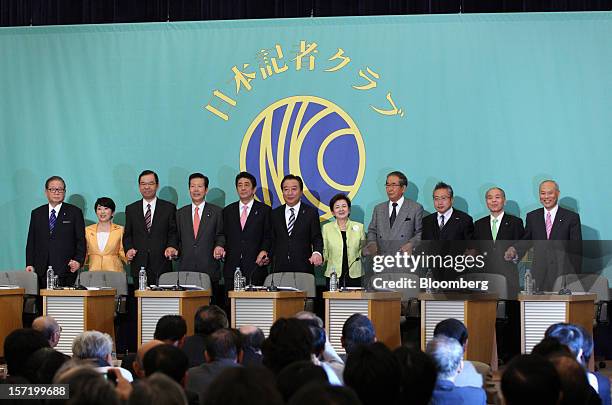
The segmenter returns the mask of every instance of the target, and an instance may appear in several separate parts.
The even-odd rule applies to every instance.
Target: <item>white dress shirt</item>
[[[52,208],[51,204],[48,204],[48,217],[50,218],[52,209],[53,210],[55,210],[56,219],[57,218],[62,205],[62,203],[60,203],[53,207]]]
[[[440,227],[441,221],[441,217],[444,217],[444,225],[446,225],[452,216],[453,210],[452,206],[450,209],[443,214],[438,213],[438,224]]]
[[[545,208],[544,209],[544,221],[546,224],[546,219],[547,213],[550,212],[551,216],[551,223],[554,224],[555,218],[558,211],[558,205],[554,205],[556,206],[554,207],[549,211]]]
[[[198,207],[198,214],[200,218],[200,222],[202,218],[202,214],[205,206],[205,201],[202,202],[202,203],[196,206],[192,201],[192,223],[194,223],[195,212],[195,208]]]
[[[254,203],[254,199],[251,199],[248,204],[243,204],[242,201],[239,201],[239,216],[241,216],[242,215],[243,207],[247,206],[247,219],[252,207]],[[297,214],[296,212],[296,216],[297,218]]]
[[[397,202],[396,200],[397,205],[396,210],[396,215],[400,213],[399,212],[404,202],[404,197],[402,196]],[[392,214],[393,210],[393,202],[391,201],[389,201],[388,210],[389,208],[389,218]]]
[[[301,201],[298,201],[298,203],[292,207],[287,206],[286,204],[285,213],[286,225],[288,226],[291,213],[290,209],[293,208],[295,219],[296,222],[301,205]]]

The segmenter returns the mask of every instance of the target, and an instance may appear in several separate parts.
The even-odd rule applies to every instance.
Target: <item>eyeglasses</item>
[[[48,191],[51,193],[64,193],[65,191],[65,189],[63,188],[47,188],[47,192]]]

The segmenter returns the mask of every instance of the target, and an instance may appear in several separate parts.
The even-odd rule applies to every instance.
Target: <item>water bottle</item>
[[[428,294],[432,294],[433,292],[432,284],[433,280],[433,271],[430,267],[426,272],[426,276],[427,282],[425,292]]]
[[[146,271],[144,266],[143,265],[140,269],[139,274],[139,290],[142,291],[146,290],[147,284],[147,276]]]
[[[330,292],[334,292],[338,291],[338,277],[336,272],[334,268],[331,269],[330,279],[329,290]]]
[[[526,269],[524,277],[524,286],[525,294],[527,295],[531,295],[534,293],[533,288],[533,277],[531,273],[530,269]]]
[[[55,275],[52,266],[48,266],[47,272],[46,275],[46,283],[47,289],[54,289],[54,277]]]
[[[236,269],[234,273],[234,291],[242,291],[243,289],[243,282],[242,271],[241,273],[240,267],[236,267]]]

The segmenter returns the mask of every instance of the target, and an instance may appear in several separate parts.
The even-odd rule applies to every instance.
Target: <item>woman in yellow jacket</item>
[[[362,246],[365,239],[364,225],[349,219],[351,203],[350,199],[344,194],[336,194],[330,201],[330,208],[336,220],[325,224],[322,229],[322,234],[324,242],[324,257],[326,264],[325,276],[329,286],[329,278],[333,269],[337,272],[339,286],[356,287],[361,287],[362,266],[360,259]]]
[[[112,223],[113,215],[116,207],[114,201],[107,197],[100,197],[95,204],[95,211],[99,221],[85,228],[85,233],[87,245],[87,255],[86,262],[90,271],[115,271],[119,272],[123,271],[126,258],[123,247],[123,227]]]

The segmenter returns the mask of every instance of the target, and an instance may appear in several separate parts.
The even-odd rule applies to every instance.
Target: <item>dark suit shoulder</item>
[[[463,219],[468,219],[466,220],[472,221],[472,217],[470,215],[463,211],[453,208],[452,218],[453,217]]]
[[[176,205],[173,203],[169,201],[158,198],[156,204],[156,209],[159,207],[163,207],[169,209],[176,210]]]
[[[411,199],[405,198],[403,203],[402,206],[402,208],[404,204],[407,205],[408,208],[413,208],[422,210],[423,208],[421,204]]]
[[[222,208],[221,207],[217,205],[212,203],[206,202],[204,209],[205,210],[209,210],[216,213],[220,213],[222,212]]]
[[[437,212],[434,212],[430,214],[423,217],[422,221],[425,222],[437,222],[437,218],[438,214]]]
[[[544,212],[544,208],[538,208],[527,213],[526,218],[528,219],[537,216],[541,216],[543,219]]]
[[[255,200],[253,204],[254,209],[256,206],[258,210],[271,211],[272,209],[271,207],[264,203]]]
[[[237,213],[238,211],[239,201],[235,201],[235,202],[229,204],[223,208],[223,210],[224,214],[233,210]],[[254,206],[257,201],[254,201]]]
[[[563,208],[564,207],[559,206],[558,211],[558,213],[562,213],[564,217],[569,218],[578,218],[580,217],[579,214],[571,210]]]

